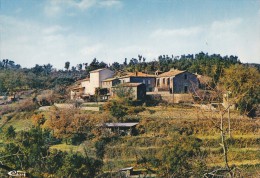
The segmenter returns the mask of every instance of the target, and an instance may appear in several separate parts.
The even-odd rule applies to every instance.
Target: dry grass
[[[82,147],[73,145],[68,145],[64,143],[60,144],[59,144],[51,146],[50,149],[55,149],[66,152],[83,152],[83,151]]]
[[[111,162],[118,166],[127,166],[136,164],[136,159],[134,155],[128,156],[133,153],[126,153],[123,150],[135,152],[145,153],[150,149],[153,151],[158,151],[163,147],[165,143],[169,142],[173,136],[174,128],[180,128],[191,127],[194,131],[193,136],[194,136],[202,140],[203,145],[202,150],[207,152],[208,154],[206,159],[207,165],[211,167],[224,165],[220,147],[218,141],[220,137],[219,131],[213,127],[213,123],[206,118],[211,116],[213,114],[217,115],[217,113],[212,113],[208,111],[201,111],[195,108],[179,108],[161,106],[147,107],[146,110],[138,114],[140,121],[139,127],[141,124],[145,130],[144,134],[132,137],[123,137],[107,147],[108,150],[121,152],[118,156],[114,157],[106,155],[104,163]],[[231,112],[232,123],[232,137],[237,141],[236,139],[245,140],[253,140],[251,145],[251,143],[245,146],[235,145],[230,145],[229,152],[230,165],[234,164],[238,166],[243,165],[256,165],[260,164],[259,155],[260,148],[253,141],[259,139],[259,130],[252,132],[251,128],[259,124],[259,121],[240,117],[236,111]],[[5,126],[13,125],[16,129],[18,131],[28,128],[31,124],[31,120],[26,118],[22,119],[11,119]],[[78,146],[62,144],[51,146],[51,149],[56,149],[69,152],[83,152],[84,144]],[[214,145],[206,146],[207,142],[217,143]],[[48,112],[41,112],[48,118]],[[152,115],[149,110],[155,111]],[[89,148],[86,144],[85,148]]]
[[[260,164],[260,160],[258,159],[254,159],[256,160],[251,160],[235,161],[229,161],[229,164],[232,165],[240,166],[245,165],[256,165]],[[208,166],[213,167],[217,166],[221,166],[224,167],[225,165],[225,163],[223,162],[219,162],[215,163],[209,163]]]

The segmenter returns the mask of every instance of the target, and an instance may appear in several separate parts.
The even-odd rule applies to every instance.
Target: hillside
[[[115,172],[121,168],[133,166],[135,171],[139,170],[142,172],[148,169],[154,173],[162,174],[160,167],[157,167],[148,161],[142,163],[142,159],[150,160],[154,158],[162,160],[165,150],[169,149],[182,140],[195,138],[198,142],[200,151],[195,154],[190,161],[203,165],[203,169],[202,173],[224,165],[221,144],[220,133],[215,124],[219,122],[217,111],[208,111],[188,106],[181,105],[169,106],[163,106],[145,107],[143,111],[133,115],[128,115],[124,117],[128,120],[134,120],[139,122],[137,128],[138,134],[134,136],[111,136],[104,148],[104,156],[103,158],[104,164],[101,171],[106,172]],[[258,173],[257,170],[260,168],[259,139],[260,132],[259,127],[259,119],[252,119],[240,116],[237,111],[232,111],[231,115],[232,137],[227,139],[228,149],[228,156],[229,164],[237,167],[241,175],[248,177],[248,176],[257,177]],[[96,157],[96,151],[95,142],[105,137],[96,135],[95,137],[90,138],[78,145],[74,145],[63,143],[53,144],[50,149],[57,149],[63,151],[80,152],[92,157]],[[3,130],[12,124],[17,131],[27,129],[32,122],[33,114],[19,113],[13,116],[2,128]],[[86,114],[90,117],[95,118],[103,118],[103,120],[109,120],[104,112],[85,112],[81,114]],[[48,113],[52,111],[37,111],[33,113],[39,115],[44,114],[47,120],[45,123],[47,123],[49,118]],[[227,127],[227,116],[224,117],[224,126]],[[8,115],[1,118],[1,121],[4,121]],[[91,130],[94,134],[95,129]],[[215,116],[211,119],[212,114]]]
[[[20,170],[25,172],[31,177],[123,177],[131,170],[134,177],[149,175],[153,177],[211,177],[216,175],[224,177],[259,177],[260,159],[259,148],[260,122],[257,109],[259,105],[259,70],[249,65],[240,64],[239,60],[234,56],[211,55],[200,53],[195,55],[183,55],[179,59],[165,55],[159,56],[158,61],[146,62],[140,55],[139,60],[133,58],[127,63],[120,64],[116,62],[109,66],[95,59],[83,68],[70,70],[67,62],[67,70],[54,70],[50,64],[42,66],[37,65],[31,69],[23,68],[13,62],[0,66],[0,174],[3,178],[9,170]],[[131,98],[128,92],[113,96],[105,102],[100,102],[102,96],[95,93],[93,102],[70,100],[70,90],[77,80],[87,78],[91,71],[103,67],[109,67],[119,76],[130,71],[149,73],[165,71],[172,67],[209,76],[213,81],[192,94],[193,102],[170,104],[160,98],[145,97],[143,101],[136,101]],[[226,106],[220,103],[226,102]]]

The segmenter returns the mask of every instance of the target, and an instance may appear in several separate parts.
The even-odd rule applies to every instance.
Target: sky
[[[125,58],[136,58],[139,54],[146,57],[147,61],[155,60],[161,54],[178,56],[184,54],[195,54],[202,51],[209,54],[236,55],[242,62],[255,63],[260,63],[260,0],[0,0],[1,4],[0,11],[0,60],[9,59],[24,67],[32,67],[37,64],[41,65],[50,63],[56,68],[60,69],[64,68],[66,60],[70,62],[71,66],[75,66],[80,63],[90,63],[94,57],[109,64],[115,62],[123,63]]]

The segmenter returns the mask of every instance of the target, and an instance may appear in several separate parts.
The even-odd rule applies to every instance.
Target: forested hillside
[[[70,61],[64,62],[64,69],[55,69],[51,64],[41,65],[37,64],[31,68],[25,68],[11,60],[3,59],[0,64],[0,177],[5,177],[8,171],[17,170],[26,172],[28,177],[125,177],[117,171],[126,167],[134,167],[135,175],[155,177],[212,177],[216,176],[229,177],[259,177],[260,160],[259,147],[259,129],[260,77],[259,64],[242,64],[236,56],[224,56],[199,52],[201,53],[177,56],[169,55],[162,55],[155,59],[147,59],[141,55],[131,59],[123,59],[122,63],[116,62],[110,64],[94,59],[89,63],[84,62],[75,66],[70,66]],[[132,101],[126,94],[115,97],[104,103],[97,101],[93,103],[78,103],[69,99],[70,88],[75,82],[89,76],[89,72],[101,68],[109,68],[119,75],[135,71],[153,74],[157,71],[165,72],[173,68],[210,77],[213,79],[205,91],[215,97],[203,99],[198,92],[194,104],[170,104],[159,99],[148,99],[143,102]],[[108,122],[138,123],[132,136],[109,132],[103,125]],[[80,106],[99,107],[100,111],[86,111],[80,110]],[[219,104],[223,101],[223,94],[228,94],[228,107],[226,108]],[[55,103],[65,104],[66,108],[59,108]],[[233,104],[237,106],[235,110],[230,109]]]
[[[223,71],[223,69],[235,64],[240,64],[240,62],[236,56],[222,56],[218,54],[209,55],[202,52],[194,55],[171,56],[165,55],[158,56],[158,59],[152,59],[148,62],[146,58],[139,54],[137,58],[133,58],[128,61],[128,59],[124,59],[121,64],[118,61],[111,64],[107,64],[102,61],[100,63],[96,58],[90,63],[77,64],[77,66],[71,66],[69,61],[64,64],[64,70],[56,70],[51,64],[41,65],[36,64],[35,67],[29,68],[22,68],[20,64],[15,64],[13,60],[3,59],[0,63],[1,74],[0,87],[0,93],[9,92],[14,92],[11,90],[36,89],[43,89],[54,88],[61,85],[69,85],[77,80],[84,78],[88,75],[90,71],[101,68],[108,67],[115,71],[138,71],[153,74],[158,70],[163,72],[168,71],[172,68],[176,68],[180,70],[186,70],[190,72],[213,77],[217,82]]]

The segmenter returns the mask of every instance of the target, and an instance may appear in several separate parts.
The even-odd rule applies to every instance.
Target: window
[[[149,79],[148,82],[149,86],[151,83],[151,81]]]
[[[165,78],[163,78],[163,84],[165,84]]]
[[[143,84],[145,84],[145,79],[143,79]]]
[[[170,78],[168,78],[167,81],[167,86],[171,85],[170,84]]]
[[[157,87],[161,86],[160,85],[160,79],[157,79]]]
[[[188,86],[184,86],[184,93],[188,93]]]
[[[187,74],[185,74],[184,77],[184,79],[187,79]]]

